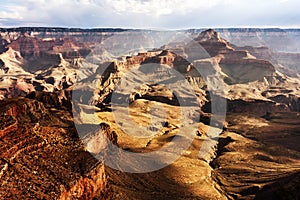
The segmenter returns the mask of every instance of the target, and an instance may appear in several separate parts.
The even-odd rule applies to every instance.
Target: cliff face
[[[1,35],[0,37],[0,53],[2,53],[6,51],[7,50],[7,46],[8,42],[4,39],[2,39]]]
[[[232,43],[238,46],[268,47],[270,49],[274,51],[285,52],[299,52],[299,30],[295,29],[286,29],[288,30],[274,28],[264,29],[246,28],[236,29],[217,29],[221,36]]]
[[[1,108],[0,112],[4,115],[7,115],[16,117],[29,116],[29,115],[36,118],[45,117],[49,114],[48,113],[44,106],[41,102],[35,101],[29,101],[25,99],[19,99],[18,101],[11,99],[1,102]]]
[[[94,30],[68,29],[51,28],[19,28],[15,29],[0,29],[0,75],[2,75],[0,81],[0,99],[21,96],[25,96],[31,92],[36,91],[53,92],[59,90],[65,89],[73,85],[76,80],[76,72],[82,65],[84,59],[97,44],[114,34],[119,34],[125,30],[104,29]],[[93,73],[89,71],[88,73]]]
[[[75,30],[46,29],[43,33],[42,29],[25,28],[19,32],[13,29],[5,30],[1,33],[5,46],[8,49],[0,55],[1,62],[0,73],[5,74],[1,80],[0,98],[14,97],[19,96],[25,96],[31,92],[36,91],[52,92],[65,89],[73,85],[78,79],[81,80],[91,75],[101,68],[107,68],[103,75],[104,79],[102,82],[106,79],[117,81],[121,74],[134,66],[142,64],[151,63],[165,64],[171,66],[181,73],[193,77],[187,78],[200,89],[204,84],[199,75],[191,74],[196,71],[193,69],[193,65],[186,60],[187,52],[192,58],[193,47],[178,47],[170,50],[167,46],[150,52],[140,53],[135,56],[128,56],[124,61],[117,61],[108,65],[101,63],[97,66],[91,66],[96,64],[92,63],[90,67],[85,67],[85,57],[91,53],[92,49],[105,39],[111,36],[118,35],[122,38],[126,39],[126,34],[131,34],[117,30],[103,30],[107,32],[100,32],[96,30],[85,31]],[[272,59],[273,55],[268,49],[252,47],[239,47],[222,38],[218,32],[210,29],[199,34],[195,39],[207,52],[219,75],[223,76],[225,83],[230,85],[237,84],[246,84],[250,82],[257,81],[263,82],[266,78],[277,77],[275,67],[279,66],[278,63],[274,63]],[[102,88],[104,93],[114,87],[114,84],[106,89]],[[27,75],[26,79],[18,77],[21,73]],[[121,45],[112,39],[112,46]],[[106,55],[97,53],[93,55],[100,57]],[[108,94],[97,98],[104,99]]]
[[[79,80],[83,80],[88,77],[99,82],[97,92],[92,101],[101,108],[105,104],[109,104],[112,91],[124,73],[139,65],[144,65],[152,63],[167,65],[175,69],[187,78],[192,85],[198,97],[198,104],[203,105],[207,100],[205,88],[206,84],[202,76],[195,69],[196,64],[203,68],[213,68],[213,72],[207,72],[223,78],[224,84],[224,97],[228,99],[257,100],[271,101],[287,105],[291,102],[287,98],[284,102],[280,97],[281,91],[285,88],[289,91],[286,95],[298,96],[299,92],[290,86],[298,81],[289,79],[283,74],[279,74],[277,70],[280,63],[273,60],[275,54],[265,47],[254,47],[248,46],[240,47],[223,38],[225,32],[221,30],[221,34],[211,29],[202,32],[195,37],[195,42],[205,49],[207,57],[190,64],[188,56],[192,59],[198,55],[193,55],[194,47],[188,45],[178,45],[172,49],[167,45],[151,51],[128,56],[122,60],[99,64],[89,63],[89,59],[105,56],[103,52],[98,55],[97,52],[89,54],[99,43],[110,36],[119,35],[126,39],[129,33],[118,30],[90,30],[90,31],[62,29],[25,28],[21,30],[10,29],[2,31],[1,35],[6,51],[0,55],[0,74],[4,74],[0,80],[0,98],[25,96],[31,93],[55,92],[57,96],[46,100],[40,95],[33,95],[29,98],[37,98],[42,101],[56,101],[56,107],[63,106],[70,108],[70,102],[64,94],[59,92],[67,89]],[[159,87],[148,86],[147,90],[135,91],[139,93],[133,98],[141,98],[166,102],[176,105],[176,101],[172,94],[159,92]],[[230,38],[243,32],[232,30],[226,38]],[[268,94],[268,96],[264,95],[272,87],[282,88]],[[119,45],[122,47],[127,44],[120,44],[113,40],[111,46]],[[287,58],[283,55],[278,57],[281,61]],[[97,77],[106,68],[101,78]],[[298,56],[290,55],[297,60]],[[88,60],[84,59],[89,53]],[[249,31],[250,37],[253,32]],[[147,40],[142,37],[138,39]]]
[[[278,74],[273,64],[269,61],[261,59],[266,55],[262,56],[258,59],[252,54],[261,55],[255,48],[244,48],[233,45],[224,39],[220,37],[219,33],[213,30],[208,30],[199,34],[195,39],[198,44],[206,50],[208,57],[193,62],[189,62],[187,56],[193,57],[194,46],[189,44],[171,49],[166,46],[158,50],[146,53],[140,53],[135,56],[131,56],[121,61],[116,61],[113,63],[104,65],[99,68],[106,68],[100,81],[102,82],[98,89],[101,91],[94,99],[100,107],[104,104],[110,103],[110,97],[115,86],[121,78],[123,74],[137,66],[150,64],[152,63],[166,65],[177,70],[191,83],[198,97],[198,104],[203,105],[207,100],[204,88],[206,84],[203,76],[211,75],[221,77],[224,85],[224,97],[228,99],[240,99],[248,101],[253,99],[267,101],[271,101],[288,105],[282,102],[276,101],[276,98],[270,98],[281,94],[281,89],[267,97],[262,94],[271,87],[275,86],[283,89],[291,84],[283,74]],[[176,106],[176,102],[173,101],[174,97],[166,92],[163,94],[157,91],[162,90],[151,86],[144,86],[133,95],[135,99],[140,98],[151,100],[156,100],[160,102],[168,102]],[[194,67],[200,67],[203,73],[208,74],[200,74]],[[289,93],[299,93],[293,89]],[[92,76],[96,80],[96,76]]]
[[[17,121],[13,116],[7,115],[9,116],[4,116],[2,117],[1,126],[2,127],[0,131],[0,137],[4,137],[7,133],[11,132],[16,131],[18,130],[18,126]]]
[[[215,29],[219,33],[219,37],[224,38],[226,41],[230,41],[230,45],[236,49],[245,50],[249,51],[252,55],[259,59],[271,62],[275,67],[276,69],[284,74],[291,76],[295,76],[296,73],[299,73],[298,65],[299,57],[300,31],[297,29],[280,29],[272,28],[268,29],[242,28],[231,28],[229,29]],[[190,30],[190,32],[197,36],[200,30]]]
[[[59,116],[49,109],[44,107],[43,103],[37,101],[24,98],[25,99],[13,99],[0,101],[1,109],[1,125],[0,130],[1,144],[0,152],[1,156],[0,165],[1,188],[0,193],[1,198],[8,199],[26,199],[30,198],[35,199],[75,199],[109,198],[109,194],[106,190],[106,177],[103,164],[94,158],[94,157],[84,150],[84,146],[78,138],[76,130],[71,121],[71,115],[67,112],[55,110],[59,112]]]
[[[2,98],[25,96],[31,92],[38,91],[53,92],[59,90],[66,89],[76,81],[76,70],[82,61],[83,57],[78,49],[74,47],[74,49],[70,48],[68,52],[64,52],[66,59],[62,56],[63,50],[59,53],[50,49],[55,47],[55,42],[49,46],[45,45],[44,41],[37,42],[35,38],[27,38],[19,40],[25,40],[29,43],[23,43],[19,41],[15,41],[10,44],[11,45],[8,50],[0,55],[1,62],[0,73],[2,75],[0,81],[1,94]]]
[[[101,197],[104,199],[110,199],[108,194],[107,194],[105,190],[106,186],[106,177],[104,167],[104,165],[99,165],[94,168],[94,169],[90,171],[88,175],[84,177],[80,177],[70,189],[63,191],[59,198],[60,200],[79,199],[92,199],[96,197],[100,198]]]
[[[263,81],[263,78],[267,76],[273,76],[275,73],[275,68],[270,62],[263,60],[258,59],[245,49],[241,50],[224,39],[220,37],[219,33],[213,30],[208,30],[203,32],[195,39],[208,52],[211,57],[218,57],[220,58],[218,63],[222,71],[227,75],[225,80],[228,84],[232,84],[245,83],[256,81]]]

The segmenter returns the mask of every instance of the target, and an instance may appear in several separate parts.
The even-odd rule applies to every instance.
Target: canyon
[[[297,47],[299,31],[275,29],[233,29],[164,31],[112,29],[19,28],[9,29],[0,29],[0,155],[0,174],[1,180],[0,199],[296,199],[300,197],[299,190],[300,154],[299,142],[300,102],[300,87],[298,61],[300,57]],[[151,171],[146,155],[160,151],[162,156],[149,161],[162,167],[166,159],[175,157],[174,161],[165,166]],[[123,152],[142,155],[141,161],[135,160]],[[184,146],[184,141],[190,141],[189,145]],[[173,149],[166,149],[173,144]]]

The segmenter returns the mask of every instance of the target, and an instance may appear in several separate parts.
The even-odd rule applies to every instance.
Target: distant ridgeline
[[[219,32],[221,37],[229,41],[233,44],[239,46],[247,46],[262,47],[260,46],[268,47],[269,49],[281,52],[300,52],[300,29],[291,29],[269,28],[216,28],[215,31]],[[46,37],[50,35],[59,35],[63,33],[67,33],[68,35],[72,33],[83,33],[82,35],[100,34],[102,33],[106,34],[112,33],[110,34],[128,31],[133,32],[151,31],[156,32],[161,30],[141,29],[134,29],[112,28],[73,28],[51,27],[20,27],[16,28],[0,28],[0,33],[10,33],[17,32],[22,34],[26,33],[30,35],[37,32],[40,37]],[[195,29],[175,30],[174,31],[186,32],[192,35],[196,35],[205,30],[204,28]]]

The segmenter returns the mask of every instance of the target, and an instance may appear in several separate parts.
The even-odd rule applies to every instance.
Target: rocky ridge
[[[1,157],[0,166],[1,185],[0,196],[4,199],[33,199],[73,199],[109,198],[109,193],[106,189],[107,185],[104,165],[84,150],[84,146],[78,138],[77,133],[72,124],[71,117],[68,113],[46,108],[41,102],[25,98],[21,99],[20,98],[1,101]]]

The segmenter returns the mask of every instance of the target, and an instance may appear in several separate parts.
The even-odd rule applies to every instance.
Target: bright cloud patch
[[[116,11],[121,12],[137,13],[144,14],[165,15],[175,13],[182,13],[182,14],[190,12],[192,10],[197,9],[201,9],[213,7],[213,6],[218,4],[219,0],[212,0],[208,1],[206,0],[163,0],[165,1],[159,0],[107,0],[106,3],[107,5],[111,5]]]
[[[149,28],[153,27],[162,28],[180,28],[203,27],[217,27],[258,26],[300,26],[300,14],[298,10],[300,3],[298,0],[264,0],[266,1],[255,0],[251,1],[247,0],[66,0],[62,1],[52,0],[0,0],[0,26],[56,26],[79,27],[116,27]]]

